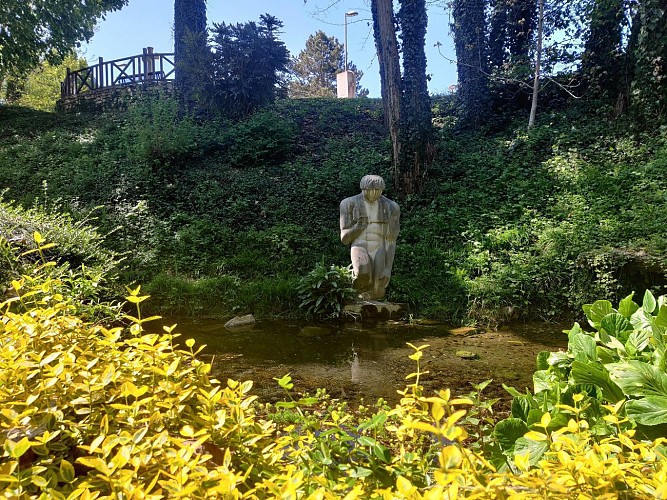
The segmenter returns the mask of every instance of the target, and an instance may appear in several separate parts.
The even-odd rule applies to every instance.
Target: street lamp
[[[352,10],[345,13],[345,20],[344,27],[345,25],[344,38],[344,46],[345,60],[344,71],[347,71],[348,67],[348,60],[347,56],[348,52],[347,33],[347,21],[348,17],[353,17],[358,15],[357,11]]]

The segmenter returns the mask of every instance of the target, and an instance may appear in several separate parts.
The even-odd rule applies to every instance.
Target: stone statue
[[[390,279],[399,227],[400,210],[398,204],[381,195],[385,185],[383,178],[376,175],[366,175],[361,179],[360,186],[362,193],[345,199],[340,203],[340,235],[342,243],[351,246],[351,257],[353,268],[354,287],[363,300],[383,298]]]

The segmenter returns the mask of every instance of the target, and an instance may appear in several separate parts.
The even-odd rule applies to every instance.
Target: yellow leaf
[[[193,437],[195,433],[193,428],[190,425],[186,425],[182,427],[180,431],[181,435],[185,436],[186,437]]]
[[[41,234],[37,231],[36,230],[33,234],[33,238],[35,242],[39,245],[40,244],[44,241],[44,239]]]
[[[530,453],[526,452],[525,454],[519,455],[514,455],[514,462],[517,468],[524,472],[530,468],[530,458],[529,460]]]
[[[438,422],[442,419],[445,413],[443,406],[438,402],[434,402],[432,405],[431,409],[431,413],[435,421]]]
[[[398,492],[404,495],[408,495],[413,487],[410,481],[402,476],[399,476],[397,479],[396,484]]]
[[[548,435],[535,431],[530,431],[524,435],[525,438],[530,439],[534,441],[544,441],[548,439]]]
[[[546,429],[549,425],[551,421],[551,417],[550,413],[545,413],[542,417],[540,426]]]
[[[441,468],[446,469],[457,468],[462,461],[462,455],[459,449],[455,445],[451,445],[444,448],[441,452],[439,458]]]

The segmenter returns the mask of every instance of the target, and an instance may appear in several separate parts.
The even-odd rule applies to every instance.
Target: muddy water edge
[[[266,402],[281,401],[285,395],[274,379],[289,373],[293,379],[295,393],[312,393],[322,387],[333,397],[356,403],[363,401],[373,403],[380,397],[393,405],[400,397],[396,391],[405,387],[405,376],[414,371],[416,363],[407,358],[413,351],[407,344],[430,345],[424,352],[421,382],[427,394],[448,387],[456,394],[466,394],[472,390],[471,384],[494,379],[484,392],[487,396],[501,398],[496,410],[506,411],[512,399],[502,387],[503,382],[520,390],[531,389],[537,354],[541,351],[554,351],[567,348],[567,336],[562,331],[570,326],[547,323],[521,323],[494,329],[472,328],[453,328],[444,324],[412,325],[401,322],[373,323],[353,323],[336,326],[318,325],[295,321],[261,321],[249,327],[229,330],[218,320],[189,320],[170,318],[164,324],[178,323],[179,343],[193,337],[199,345],[207,345],[200,356],[212,364],[212,374],[221,381],[228,379],[254,381],[253,393]]]

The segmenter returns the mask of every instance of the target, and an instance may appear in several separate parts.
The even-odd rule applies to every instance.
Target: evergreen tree
[[[336,75],[344,70],[344,46],[334,37],[327,36],[321,29],[307,39],[305,49],[301,51],[297,57],[292,60],[290,66],[292,78],[288,89],[290,97],[300,98],[309,97],[336,97],[337,93]],[[356,81],[356,96],[368,96],[368,90],[361,87],[360,82],[363,76],[363,72],[359,71],[354,64],[348,61],[348,69],[355,73]]]
[[[206,21],[206,0],[174,0],[174,21],[175,83],[180,95],[182,105],[186,108],[192,108],[198,90],[201,86],[201,78],[208,60]]]
[[[214,24],[212,50],[212,63],[206,95],[209,103],[228,116],[237,117],[247,115],[263,105],[273,101],[278,94],[289,63],[289,53],[285,45],[278,37],[282,22],[273,16],[266,14],[260,16],[259,23],[253,22],[233,24]]]
[[[581,61],[582,75],[587,84],[588,90],[597,94],[609,94],[614,98],[622,86],[622,66],[621,62],[622,24],[624,17],[624,0],[593,0],[588,16],[588,35]]]
[[[632,82],[633,96],[633,103],[637,110],[649,118],[664,118],[667,114],[667,11],[663,0],[639,0],[639,18],[638,35],[633,55],[636,62],[634,81]]]

